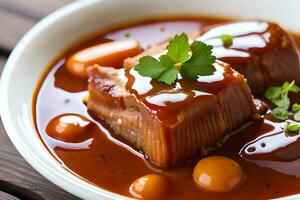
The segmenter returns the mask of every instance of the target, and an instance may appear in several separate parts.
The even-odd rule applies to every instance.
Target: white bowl
[[[66,6],[50,15],[40,22],[25,35],[11,54],[7,62],[2,75],[0,89],[0,100],[1,116],[6,130],[10,138],[18,150],[27,161],[39,172],[51,181],[62,188],[79,197],[86,199],[130,199],[125,197],[111,193],[95,186],[77,177],[62,167],[50,154],[40,139],[34,127],[32,108],[33,94],[40,79],[45,69],[54,58],[66,47],[81,38],[109,26],[130,20],[137,20],[141,18],[156,16],[178,15],[178,14],[228,17],[240,19],[250,18],[271,20],[279,23],[287,29],[300,32],[300,14],[299,10],[300,6],[300,1],[296,0],[253,0],[249,1],[245,0],[228,0],[224,1],[216,0],[103,0],[82,0]],[[300,198],[300,194],[289,198]]]

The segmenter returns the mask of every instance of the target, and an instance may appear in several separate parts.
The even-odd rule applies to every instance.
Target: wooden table
[[[29,199],[38,200],[43,199],[52,200],[68,200],[79,199],[64,191],[47,180],[32,168],[20,155],[10,141],[3,127],[2,121],[0,121],[0,200]],[[23,34],[42,18],[56,9],[64,5],[73,1],[74,0],[0,0],[0,75],[1,73],[5,62],[11,51]],[[0,98],[2,98],[1,93]]]

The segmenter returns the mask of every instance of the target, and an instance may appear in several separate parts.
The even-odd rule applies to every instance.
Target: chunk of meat
[[[107,122],[113,128],[117,135],[123,138],[136,149],[142,151],[147,158],[159,167],[170,167],[185,161],[190,158],[204,154],[214,149],[224,136],[244,123],[249,120],[252,115],[257,114],[250,91],[246,81],[242,75],[231,69],[229,65],[219,61],[214,64],[217,69],[213,76],[201,77],[197,80],[185,79],[180,79],[171,85],[166,85],[155,81],[151,81],[150,78],[140,76],[133,68],[122,69],[118,69],[96,66],[89,68],[89,92],[88,109],[92,111]]]
[[[296,45],[290,35],[279,26],[277,24],[260,21],[247,21],[242,22],[226,23],[206,28],[203,33],[198,39],[214,46],[213,54],[219,59],[230,64],[239,72],[245,76],[251,89],[254,94],[258,95],[264,92],[268,87],[281,84],[286,81],[295,81],[300,84],[300,71],[299,56]],[[224,47],[220,39],[217,39],[225,34],[229,34],[233,36],[233,44],[228,48]]]
[[[279,85],[286,81],[296,81],[296,83],[300,84],[300,69],[299,56],[296,45],[290,35],[279,26],[273,23],[261,21],[245,21],[241,22],[233,22],[215,25],[206,28],[201,31],[197,37],[196,32],[190,36],[190,40],[201,40],[208,44],[214,45],[213,53],[218,59],[231,65],[236,70],[245,76],[251,89],[253,94],[258,95],[262,93],[270,86]],[[124,67],[130,67],[136,64],[141,57],[145,55],[153,55],[158,54],[165,50],[167,44],[160,44],[162,45],[153,46],[144,52],[132,58],[129,58],[124,61]],[[221,38],[225,34],[233,35],[233,44],[229,47],[224,47]]]

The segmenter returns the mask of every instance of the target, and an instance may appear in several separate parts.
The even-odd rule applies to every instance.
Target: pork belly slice
[[[204,32],[198,39],[214,46],[213,54],[214,53],[218,59],[231,64],[234,68],[236,70],[245,76],[251,89],[254,94],[261,94],[270,86],[279,85],[286,81],[295,81],[300,84],[300,72],[299,55],[294,41],[289,34],[276,24],[260,21],[248,21],[243,22],[227,23],[209,27],[203,30]],[[232,45],[228,48],[224,47],[220,39],[217,39],[225,34],[229,34],[234,37]]]
[[[203,41],[214,46],[213,53],[218,59],[229,64],[237,71],[244,75],[248,82],[253,94],[258,95],[262,94],[269,86],[279,85],[286,81],[295,81],[300,85],[300,70],[299,55],[295,43],[288,33],[276,24],[262,21],[243,21],[239,22],[233,22],[216,25],[204,28],[198,36],[194,33],[189,38]],[[129,59],[125,60],[124,66],[130,66],[135,65],[141,56],[146,55],[152,55],[161,52],[165,49],[166,44],[157,45],[152,47],[141,54]],[[233,44],[229,47],[224,47],[221,38],[225,34],[233,35]]]
[[[255,115],[256,111],[250,91],[246,81],[242,75],[231,69],[229,65],[219,61],[214,64],[217,70],[214,75],[198,78],[198,80],[184,79],[179,79],[172,85],[166,85],[139,75],[133,68],[121,69],[117,69],[106,67],[94,66],[89,69],[89,92],[88,109],[106,121],[113,129],[117,135],[124,139],[132,146],[136,149],[142,151],[146,157],[156,165],[163,168],[174,166],[186,161],[188,159],[204,154],[216,148],[224,136],[244,123],[249,120],[251,116]]]

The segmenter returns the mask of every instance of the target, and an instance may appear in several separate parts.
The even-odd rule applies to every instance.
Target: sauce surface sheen
[[[213,75],[200,77],[196,80],[179,78],[172,85],[168,85],[155,81],[151,81],[151,78],[142,76],[133,68],[124,70],[128,81],[127,81],[126,87],[130,93],[135,95],[138,100],[146,105],[149,110],[155,114],[162,123],[166,125],[169,124],[176,123],[178,114],[189,106],[196,106],[192,103],[200,104],[204,100],[210,100],[223,89],[235,81],[234,77],[239,75],[235,75],[234,71],[227,64],[215,63],[214,65],[216,70]]]
[[[177,33],[195,31],[206,26],[224,22],[225,20],[201,18],[181,19],[146,21],[106,33],[79,44],[69,51],[54,64],[38,89],[35,106],[36,125],[42,139],[50,151],[59,161],[63,166],[89,182],[107,190],[123,195],[131,197],[129,189],[133,181],[147,174],[162,174],[169,179],[172,189],[167,199],[256,199],[277,198],[300,193],[300,155],[299,151],[300,141],[299,137],[285,137],[283,130],[283,123],[277,121],[267,113],[263,120],[250,122],[243,126],[227,139],[222,147],[210,155],[225,156],[231,158],[240,164],[247,176],[245,184],[238,190],[227,193],[211,193],[199,189],[192,179],[193,168],[198,160],[192,160],[183,166],[167,170],[158,169],[150,165],[145,159],[141,153],[137,152],[121,141],[117,137],[107,125],[87,110],[82,100],[87,94],[87,79],[73,76],[65,69],[66,59],[76,51],[98,44],[114,40],[124,40],[130,33],[130,38],[139,41],[143,49],[152,44],[159,44]],[[159,113],[171,97],[180,108],[183,100],[197,98],[209,98],[219,89],[206,87],[210,84],[200,80],[201,84],[195,91],[190,85],[189,80],[179,80],[175,87],[167,85],[164,91],[154,91],[149,79],[140,76],[134,70],[126,72],[129,79],[128,84],[133,93],[141,98],[148,95],[143,101]],[[74,125],[79,135],[63,141],[51,134],[52,129],[61,127],[51,126],[50,121],[59,116],[65,116],[63,123],[69,123],[68,120],[76,119],[79,123]],[[247,27],[243,27],[235,34],[239,37],[248,37],[250,42],[255,42],[255,46],[260,46],[263,50],[267,38],[267,28],[263,22],[258,30],[251,29],[251,24]],[[244,49],[250,49],[251,45],[238,42],[238,38],[234,38],[234,48],[226,50],[224,54],[239,58],[248,57]],[[300,96],[294,96],[292,102],[299,102]],[[300,46],[300,36],[295,36],[296,43]],[[86,129],[82,129],[86,123],[87,119],[91,121]],[[220,73],[220,82],[224,81],[224,73]],[[210,43],[219,43],[213,39],[206,40]],[[209,33],[207,37],[213,38],[213,33]],[[144,82],[143,87],[138,83],[139,81]],[[175,105],[174,113],[178,109]],[[81,120],[77,116],[84,116]],[[79,132],[83,130],[84,136]]]

